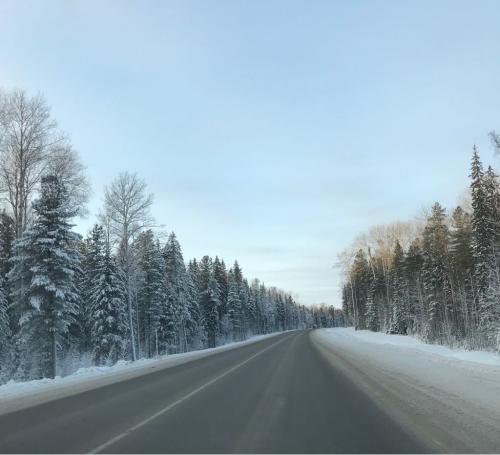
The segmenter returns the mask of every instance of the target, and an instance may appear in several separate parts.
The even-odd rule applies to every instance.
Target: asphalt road
[[[80,453],[84,452],[119,453],[239,453],[420,453],[432,451],[394,421],[367,395],[353,384],[335,363],[329,362],[311,338],[311,331],[287,333],[170,368],[29,408],[0,416],[0,451],[12,453]]]

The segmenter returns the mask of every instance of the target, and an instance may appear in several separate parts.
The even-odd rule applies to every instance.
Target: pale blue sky
[[[154,214],[159,222],[176,231],[187,257],[218,254],[231,263],[237,257],[248,275],[292,291],[302,302],[340,304],[338,271],[332,268],[337,253],[350,243],[354,236],[372,225],[410,217],[437,199],[450,208],[466,186],[472,143],[477,143],[486,161],[494,161],[486,132],[500,126],[500,1],[444,1],[380,1],[298,1],[256,0],[102,1],[0,0],[0,87],[20,87],[31,93],[42,91],[88,167],[94,190],[90,208],[96,214],[102,200],[102,187],[122,170],[137,171],[155,194]],[[84,232],[95,218],[79,221],[79,230]]]

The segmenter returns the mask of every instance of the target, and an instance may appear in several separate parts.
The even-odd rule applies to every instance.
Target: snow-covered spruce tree
[[[9,377],[10,361],[10,355],[12,350],[11,325],[11,317],[8,315],[13,312],[8,310],[10,302],[9,291],[8,274],[11,268],[12,245],[15,239],[15,228],[13,220],[4,210],[0,214],[0,384]]]
[[[276,301],[276,322],[278,330],[284,330],[285,326],[285,303],[283,297],[284,296],[278,295]]]
[[[79,276],[78,283],[80,297],[80,304],[77,317],[81,337],[80,342],[83,351],[92,351],[92,344],[91,335],[93,322],[91,315],[91,305],[94,288],[100,277],[101,269],[105,251],[106,238],[103,226],[95,224],[85,240],[81,243],[80,247],[81,257],[81,272]]]
[[[472,217],[472,250],[474,262],[474,273],[476,292],[480,301],[485,294],[488,286],[489,270],[491,263],[491,241],[492,237],[491,224],[491,209],[488,205],[488,199],[484,179],[484,174],[478,151],[474,145],[471,167],[471,185],[470,183],[473,210]],[[477,320],[479,315],[476,315]]]
[[[263,307],[262,302],[260,296],[259,287],[260,289],[260,283],[258,279],[254,279],[250,286],[250,295],[253,302],[254,310],[254,324],[253,333],[264,333],[263,322]]]
[[[186,277],[186,282],[187,302],[190,318],[186,326],[188,342],[189,347],[195,349],[201,348],[204,343],[204,338],[202,317],[199,305],[198,288],[196,284],[197,280],[197,275],[195,270],[192,266],[192,261],[188,267]]]
[[[348,279],[349,283],[344,284],[342,288],[342,309],[344,316],[345,314],[346,321],[349,325],[353,324],[354,318],[353,303],[352,294],[353,296],[352,287],[352,283],[349,276]]]
[[[244,279],[243,282],[243,291],[242,291],[245,296],[245,318],[247,322],[247,329],[249,334],[253,334],[258,333],[257,320],[257,307],[255,295],[252,293],[251,288],[247,279]]]
[[[480,330],[484,343],[488,347],[492,347],[500,351],[500,244],[500,199],[498,178],[493,169],[489,166],[484,176],[484,181],[487,203],[487,208],[489,209],[491,256],[490,255],[488,286],[485,296],[480,302]]]
[[[128,334],[126,299],[124,279],[114,257],[112,255],[107,235],[102,254],[96,251],[94,281],[89,294],[89,315],[91,330],[91,343],[94,360],[97,365],[110,365],[122,358],[126,351]]]
[[[445,341],[444,337],[449,327],[446,327],[447,323],[447,304],[446,302],[449,297],[449,289],[447,261],[447,253],[449,232],[446,222],[445,211],[437,201],[434,205],[423,234],[423,272],[424,286],[428,315],[428,322],[425,335],[430,341],[438,341],[442,343]]]
[[[463,339],[469,337],[467,341],[469,345],[473,344],[473,339],[477,326],[473,318],[474,312],[474,283],[472,274],[473,270],[473,259],[471,246],[472,242],[472,237],[471,216],[458,205],[452,214],[450,230],[450,242],[449,249],[455,300],[457,308],[456,316],[457,336]]]
[[[500,190],[498,176],[494,171],[490,165],[484,175],[484,186],[486,195],[487,207],[489,212],[488,216],[488,220],[490,224],[490,231],[491,255],[492,267],[497,267],[498,257],[500,253]]]
[[[14,243],[16,254],[13,259],[13,268],[9,274],[13,291],[13,300],[20,310],[21,317],[19,323],[21,336],[25,341],[30,351],[27,355],[32,359],[31,370],[35,377],[55,377],[57,373],[57,352],[59,343],[71,324],[77,311],[78,295],[76,285],[76,275],[79,270],[79,253],[77,247],[80,237],[71,230],[70,220],[75,214],[75,208],[70,206],[66,187],[54,176],[49,175],[42,178],[40,196],[33,206],[35,219],[32,227],[24,232],[23,236]]]
[[[192,325],[189,301],[188,277],[182,253],[181,247],[173,231],[169,236],[163,250],[163,256],[165,265],[166,291],[167,304],[172,310],[173,315],[172,330],[175,331],[176,343],[178,347],[178,352],[186,352],[189,350],[188,327]]]
[[[297,307],[296,303],[291,295],[287,294],[285,298],[285,330],[288,330],[296,328],[297,321],[296,316],[296,307]],[[330,312],[327,308],[327,317],[330,322]]]
[[[242,306],[242,335],[243,339],[246,339],[249,333],[251,322],[251,316],[250,312],[249,303],[250,298],[248,284],[247,280],[243,277],[242,281],[239,288],[240,299]]]
[[[461,282],[470,281],[470,275],[473,265],[473,259],[471,247],[472,241],[472,233],[471,218],[470,214],[463,210],[459,205],[453,212],[451,220],[450,239],[450,244],[449,248],[450,254],[450,259],[452,264],[455,277]]]
[[[494,329],[491,323],[494,311],[494,302],[498,279],[498,242],[499,238],[498,213],[498,185],[496,176],[490,167],[485,175],[476,147],[474,148],[471,171],[471,187],[473,212],[472,217],[472,247],[475,285],[477,298],[472,307],[473,312],[471,316],[476,323],[480,337],[480,344],[491,346]]]
[[[12,255],[12,246],[15,239],[15,227],[14,220],[3,210],[0,214],[0,276],[6,281],[9,270],[10,272],[11,264],[10,259]]]
[[[237,328],[235,332],[235,337],[240,340],[246,339],[247,326],[246,321],[246,307],[248,303],[248,296],[244,287],[244,281],[242,269],[237,261],[235,261],[230,271],[230,273],[235,284],[238,295],[238,307],[233,309],[232,314],[233,321],[238,319]]]
[[[260,287],[260,292],[262,301],[263,309],[264,329],[264,333],[269,333],[275,330],[276,323],[275,325],[276,308],[275,303],[272,297],[270,290],[269,291],[263,283]]]
[[[152,230],[148,230],[139,234],[133,245],[136,260],[139,271],[138,275],[137,294],[138,322],[138,338],[143,351],[138,354],[150,357],[159,354],[160,333],[161,325],[160,321],[164,313],[166,298],[165,271],[165,265],[159,244],[155,239]]]
[[[215,347],[219,331],[218,311],[220,303],[218,298],[220,294],[217,283],[213,275],[213,262],[209,256],[204,256],[198,265],[198,287],[199,305],[202,316],[203,328],[207,338],[207,343],[208,347]]]
[[[395,334],[403,335],[407,334],[408,327],[407,296],[405,291],[406,289],[404,275],[404,252],[398,240],[396,243],[393,255],[391,278],[392,276],[392,311],[391,318],[390,333]]]
[[[360,249],[355,256],[351,271],[353,291],[353,312],[355,329],[364,329],[365,327],[366,301],[368,292],[368,281],[370,272],[365,252]]]
[[[422,273],[423,259],[421,245],[421,239],[417,237],[410,245],[404,259],[404,270],[406,279],[407,287],[409,322],[409,330],[414,333],[423,334],[427,319],[427,315],[425,307],[423,286]]]
[[[202,298],[203,299],[204,317],[203,319],[205,328],[207,335],[208,347],[211,348],[216,346],[217,338],[219,334],[218,331],[219,326],[218,315],[219,299],[218,301],[219,290],[215,278],[210,277],[207,288]]]
[[[213,274],[216,281],[219,289],[219,309],[218,307],[219,320],[221,320],[227,312],[227,304],[229,287],[228,280],[228,274],[225,263],[216,256],[213,262]]]
[[[227,306],[228,314],[231,325],[233,339],[237,341],[241,340],[243,338],[242,331],[242,306],[239,293],[238,285],[234,277],[232,269],[229,274],[229,286]]]

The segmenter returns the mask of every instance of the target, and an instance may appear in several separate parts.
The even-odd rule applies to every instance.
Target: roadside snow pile
[[[53,379],[44,379],[22,382],[10,381],[0,386],[0,414],[42,403],[48,401],[110,384],[116,382],[132,378],[158,370],[175,366],[197,359],[259,341],[279,334],[283,332],[255,336],[241,342],[233,342],[214,348],[192,351],[186,353],[166,355],[158,358],[148,359],[141,359],[134,362],[121,360],[114,365],[101,367],[96,366],[81,368],[70,375],[63,377],[59,376]]]
[[[347,328],[325,329],[325,333],[329,333],[337,339],[340,337],[345,339],[354,338],[358,341],[383,345],[389,345],[408,349],[418,351],[426,352],[434,355],[487,365],[500,366],[500,356],[492,352],[484,351],[469,351],[462,349],[453,349],[446,346],[429,344],[411,336],[397,335],[391,335],[383,333],[364,330],[355,331],[353,327]]]

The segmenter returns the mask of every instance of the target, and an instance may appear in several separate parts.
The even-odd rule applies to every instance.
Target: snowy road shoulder
[[[334,367],[343,371],[346,376],[385,410],[408,428],[414,429],[419,436],[435,443],[438,451],[465,452],[498,452],[500,444],[500,359],[495,353],[456,350],[441,346],[426,344],[412,337],[382,334],[365,331],[355,331],[351,328],[317,329],[311,335],[314,342]]]
[[[104,386],[179,365],[215,354],[240,347],[282,334],[283,331],[269,334],[255,336],[241,342],[230,343],[214,348],[195,351],[179,354],[174,354],[153,359],[142,359],[135,362],[127,361],[120,361],[115,365],[107,367],[96,367],[82,368],[69,376],[52,379],[43,379],[24,382],[8,382],[0,387],[0,415],[15,411]]]
[[[318,336],[335,343],[339,342],[368,343],[378,345],[382,345],[389,349],[398,350],[402,352],[432,356],[436,356],[445,359],[462,361],[485,365],[500,367],[500,356],[492,352],[484,351],[469,351],[462,349],[453,349],[446,346],[430,344],[425,343],[411,336],[397,335],[389,335],[384,333],[361,330],[355,331],[354,328],[337,328],[333,329],[323,329],[318,332]]]

